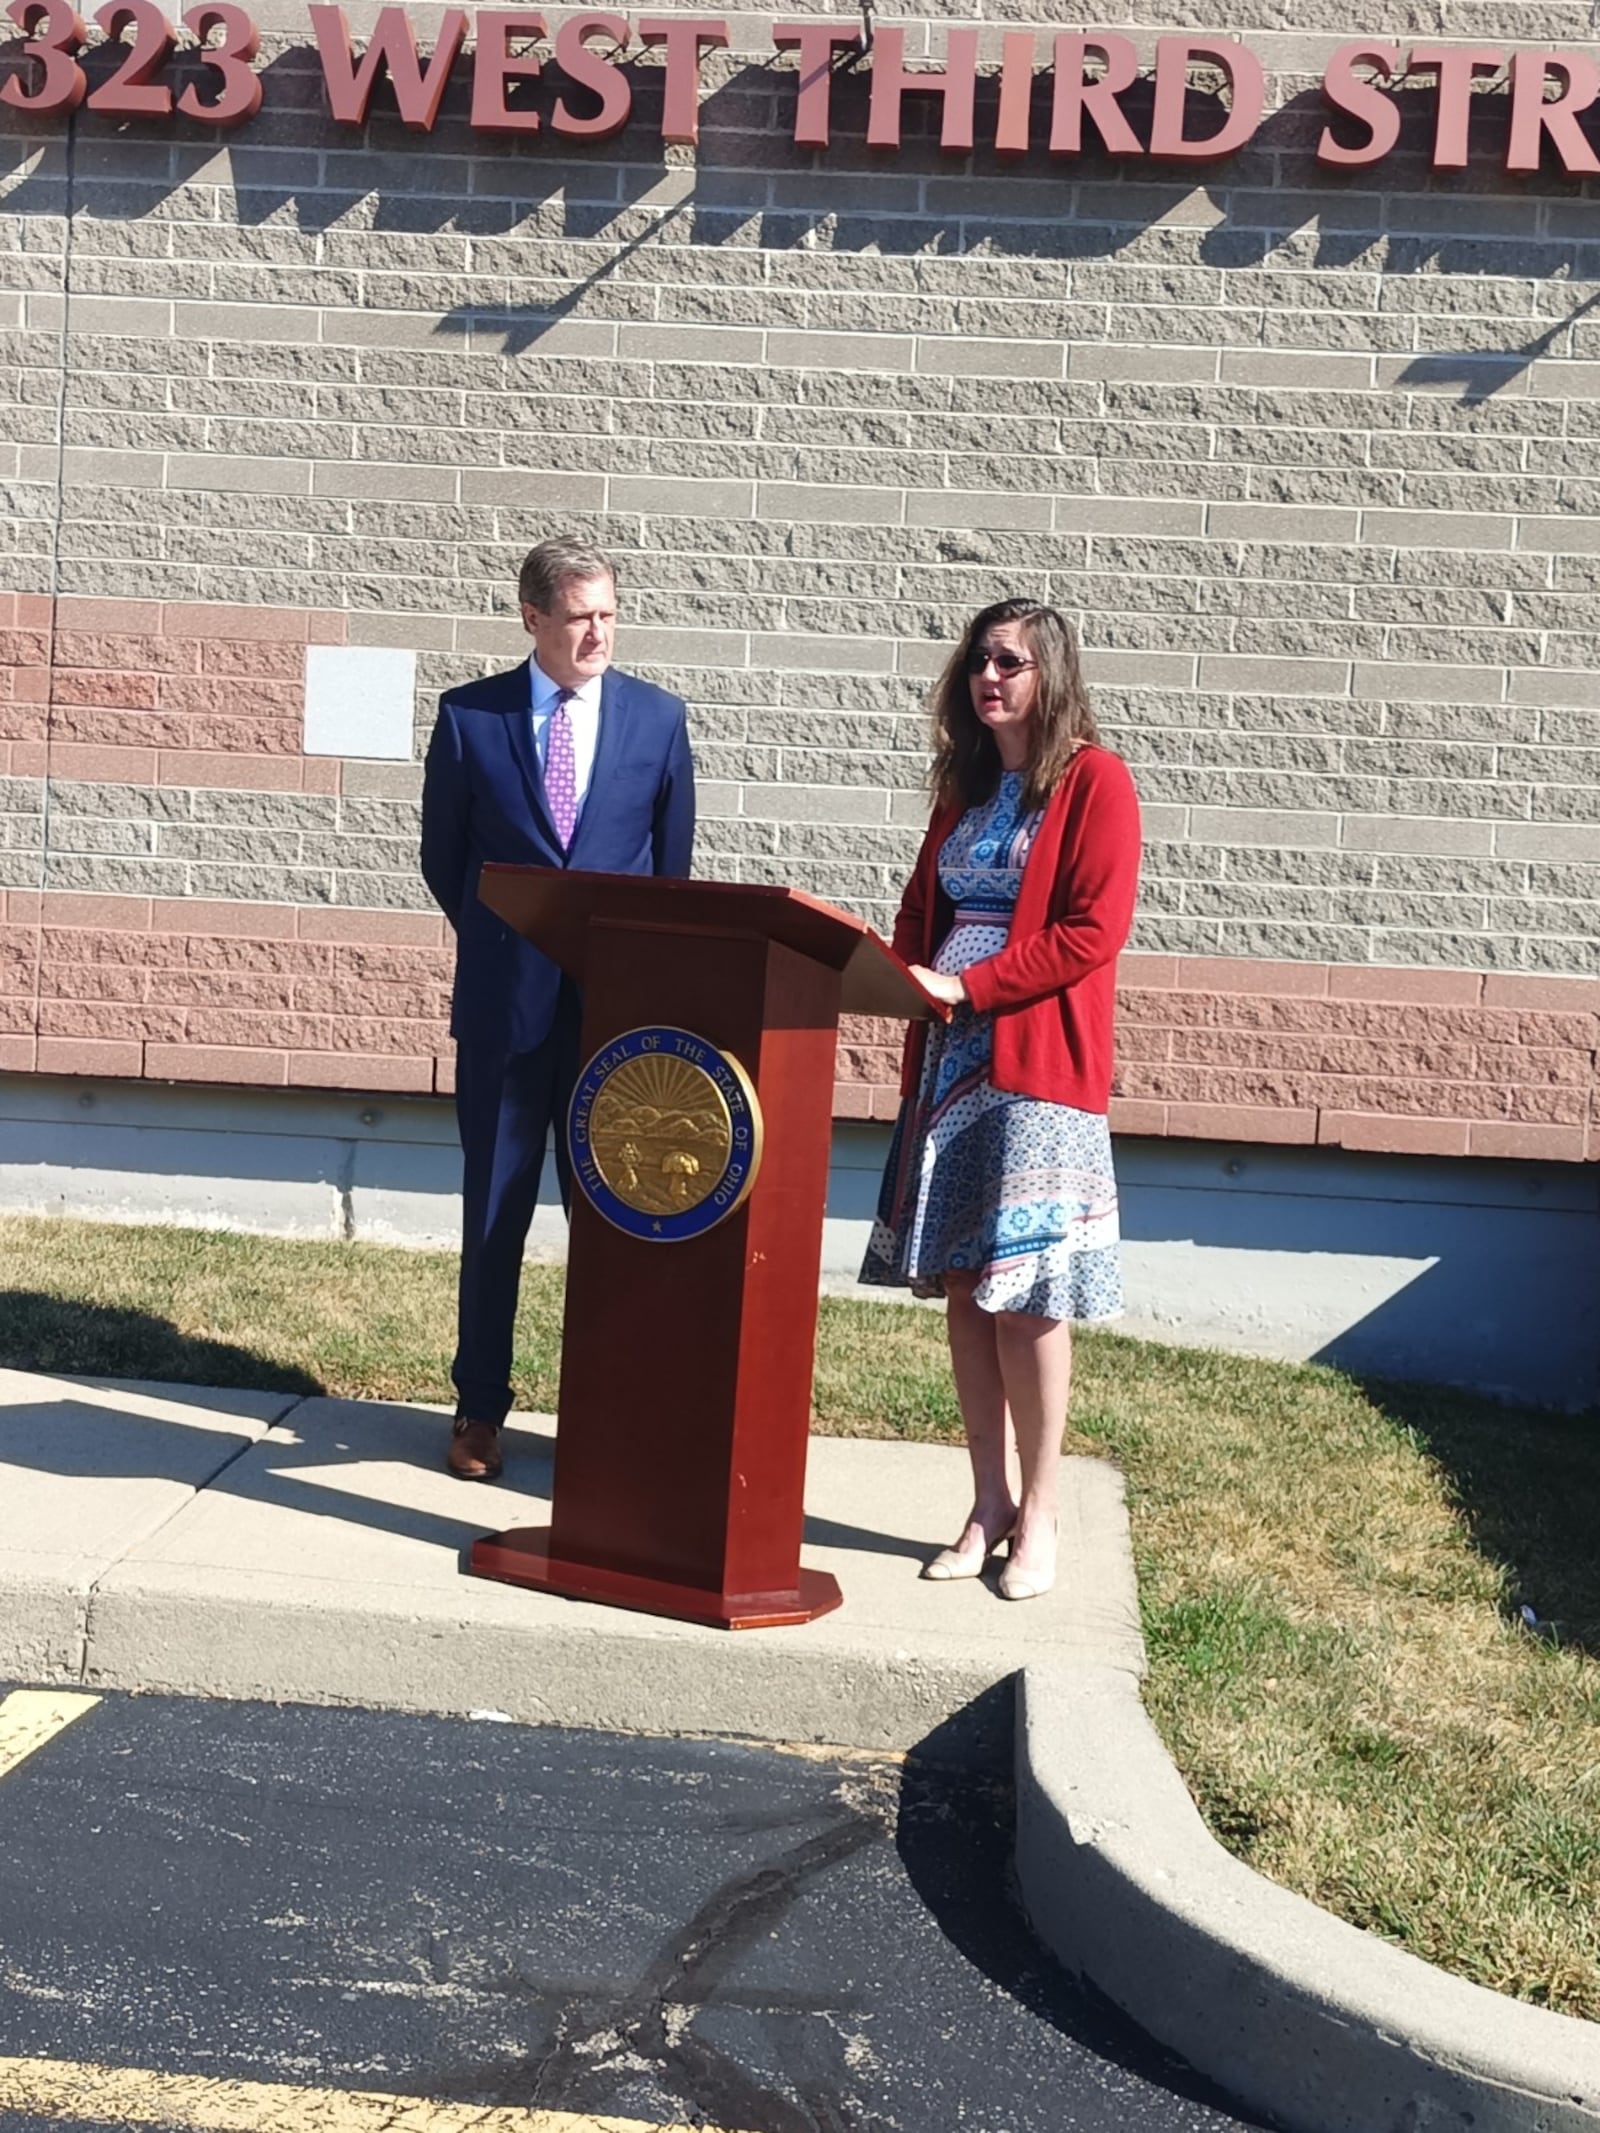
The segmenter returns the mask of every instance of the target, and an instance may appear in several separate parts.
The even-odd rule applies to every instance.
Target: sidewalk
[[[927,1585],[916,1575],[923,1556],[951,1532],[968,1498],[965,1454],[952,1449],[817,1438],[810,1447],[805,1561],[840,1578],[844,1608],[804,1627],[732,1634],[569,1601],[463,1576],[460,1552],[480,1532],[547,1520],[552,1424],[517,1417],[501,1485],[464,1485],[443,1472],[444,1414],[410,1406],[75,1380],[0,1370],[0,1680],[358,1705],[649,1733],[696,1733],[985,1759],[1017,1775],[1019,1889],[1035,1929],[1069,1970],[1087,1977],[1146,2031],[1288,2133],[1600,2133],[1600,2027],[1498,1997],[1349,1927],[1226,1855],[1208,1834],[1141,1706],[1137,1597],[1119,1476],[1094,1460],[1065,1461],[1061,1582],[1046,1599],[1009,1606],[986,1584]]]
[[[956,1528],[967,1501],[966,1455],[953,1449],[818,1438],[811,1445],[805,1561],[839,1577],[843,1609],[799,1628],[733,1634],[522,1591],[461,1574],[461,1551],[482,1532],[548,1522],[552,1423],[519,1416],[507,1434],[507,1478],[497,1485],[463,1485],[441,1469],[447,1430],[441,1413],[411,1406],[71,1380],[0,1371],[0,1678],[457,1713],[494,1709],[520,1721],[905,1750],[954,1720],[963,1752],[1010,1756],[1010,1679],[1033,1660],[1140,1665],[1134,1594],[1097,1508],[1118,1503],[1114,1477],[1094,1462],[1068,1462],[1068,1581],[1045,1600],[1009,1606],[986,1584],[929,1585],[918,1578],[919,1563]]]

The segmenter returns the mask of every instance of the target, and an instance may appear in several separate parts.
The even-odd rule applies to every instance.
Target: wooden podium
[[[482,1538],[469,1551],[472,1572],[507,1582],[732,1629],[805,1622],[841,1604],[837,1581],[799,1566],[824,1206],[829,1167],[837,1021],[842,1011],[918,1019],[940,1013],[881,939],[857,919],[792,889],[485,865],[480,897],[584,988],[580,1069],[642,1026],[685,1030],[735,1060],[754,1087],[762,1133],[756,1177],[741,1205],[696,1236],[664,1243],[628,1234],[573,1191],[551,1524]]]

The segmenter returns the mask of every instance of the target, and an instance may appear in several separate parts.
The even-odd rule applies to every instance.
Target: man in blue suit
[[[518,596],[533,655],[514,669],[445,693],[427,755],[422,806],[421,872],[458,937],[451,1031],[457,1040],[457,1113],[464,1163],[458,1345],[452,1373],[459,1397],[447,1464],[463,1479],[493,1479],[500,1471],[499,1431],[511,1404],[512,1336],[523,1254],[551,1123],[563,1205],[570,1208],[571,1179],[564,1127],[577,1069],[580,1002],[571,980],[477,899],[478,870],[485,861],[667,876],[689,875],[696,807],[684,704],[677,696],[611,668],[616,616],[615,569],[600,548],[571,537],[535,546],[521,568]]]

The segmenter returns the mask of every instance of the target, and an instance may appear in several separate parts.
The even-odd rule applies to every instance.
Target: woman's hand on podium
[[[931,998],[945,1006],[956,1007],[966,1003],[968,996],[963,978],[959,974],[949,975],[918,964],[910,964],[908,968],[912,977]]]

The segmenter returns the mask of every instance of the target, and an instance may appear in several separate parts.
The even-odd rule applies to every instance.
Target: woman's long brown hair
[[[1027,650],[1036,662],[1037,688],[1029,730],[1029,755],[1024,771],[1023,805],[1030,810],[1045,805],[1079,743],[1099,744],[1099,735],[1083,681],[1076,637],[1071,625],[1055,609],[1023,598],[991,604],[973,618],[943,671],[931,698],[935,752],[929,780],[937,803],[972,807],[994,796],[1002,770],[996,743],[973,709],[968,660],[974,648],[996,624],[1020,622]]]

